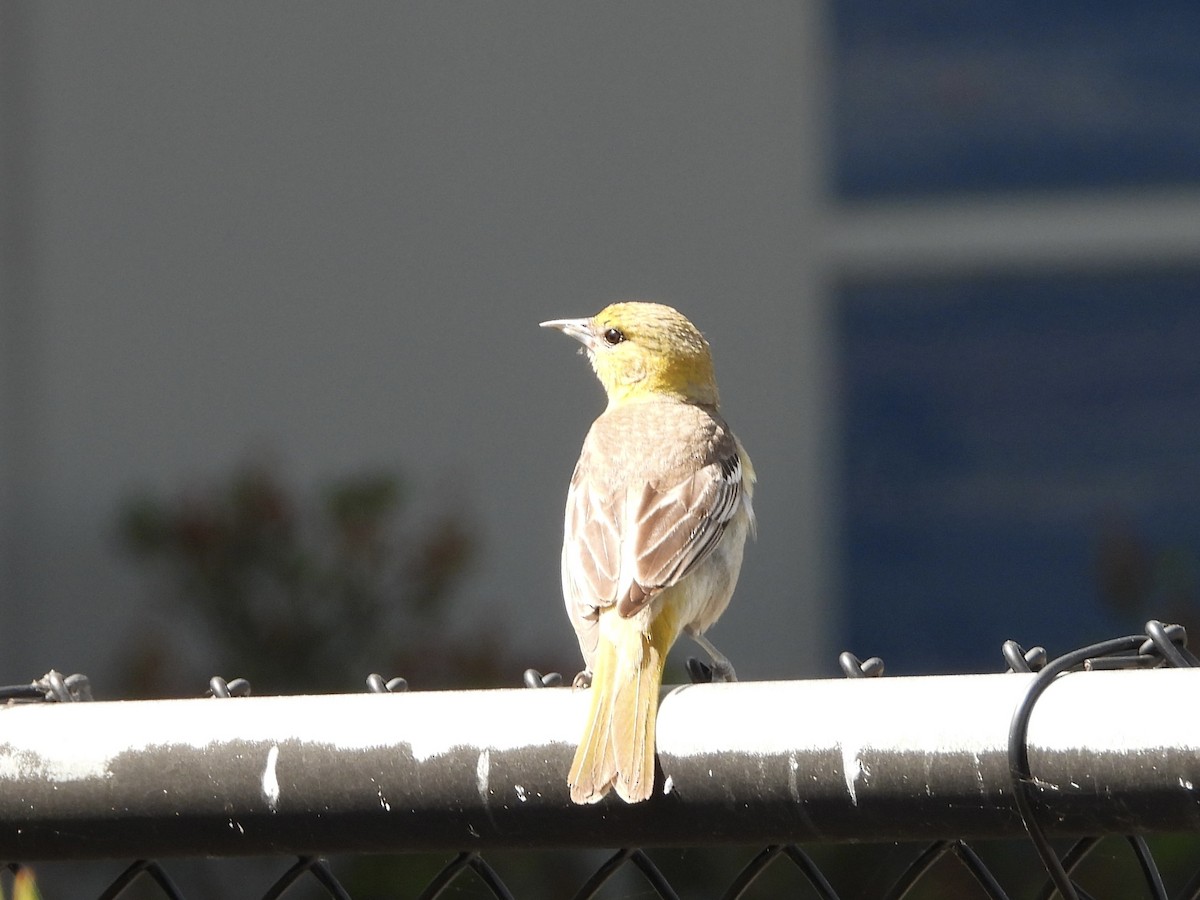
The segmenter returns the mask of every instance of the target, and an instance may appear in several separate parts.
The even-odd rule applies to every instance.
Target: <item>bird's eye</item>
[[[608,345],[615,346],[625,340],[625,334],[619,329],[614,327],[606,330],[603,334],[603,338]]]

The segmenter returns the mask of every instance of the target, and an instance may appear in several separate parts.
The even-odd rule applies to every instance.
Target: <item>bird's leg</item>
[[[712,681],[717,682],[733,682],[737,680],[735,670],[728,658],[718,651],[712,643],[701,634],[689,628],[685,628],[686,633],[709,655],[712,663]]]
[[[572,684],[573,688],[591,688],[593,673],[589,668],[585,668],[574,677]]]

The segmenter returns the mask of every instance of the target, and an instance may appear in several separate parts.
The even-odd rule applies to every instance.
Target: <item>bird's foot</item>
[[[693,657],[688,657],[685,664],[691,684],[703,684],[712,682],[713,678],[713,670],[708,664],[697,658]]]
[[[735,670],[729,659],[719,652],[711,642],[701,634],[688,632],[690,637],[705,650],[711,660],[711,664],[706,664],[700,661],[689,658],[687,665],[690,674],[694,683],[701,683],[697,678],[698,673],[707,673],[708,678],[703,678],[703,682],[735,682],[737,679]]]

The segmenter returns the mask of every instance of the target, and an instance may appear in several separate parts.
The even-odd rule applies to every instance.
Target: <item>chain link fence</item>
[[[566,798],[565,773],[586,695],[530,669],[520,691],[408,692],[404,680],[371,676],[365,694],[253,698],[245,681],[213,678],[209,700],[92,702],[87,678],[51,673],[34,683],[0,690],[0,854],[12,885],[32,871],[48,892],[56,869],[95,859],[72,895],[108,898],[313,897],[774,897],[1189,898],[1200,898],[1200,720],[1193,711],[1200,676],[1182,628],[1151,621],[1144,630],[1048,659],[1045,651],[1004,644],[1005,674],[882,679],[883,663],[842,654],[843,680],[684,686],[669,689],[660,709],[658,795],[645,804],[574,807]],[[215,866],[236,867],[257,856],[251,876],[218,886],[180,887],[198,857],[216,857]],[[135,858],[114,875],[107,865]]]

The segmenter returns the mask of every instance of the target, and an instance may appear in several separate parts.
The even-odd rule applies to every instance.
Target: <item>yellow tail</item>
[[[670,616],[656,616],[647,635],[633,619],[620,618],[614,607],[600,614],[613,619],[601,622],[598,647],[594,657],[590,707],[586,726],[568,777],[571,801],[582,804],[598,802],[613,786],[622,799],[631,803],[647,799],[653,791],[655,772],[655,726],[665,658],[678,633]]]

